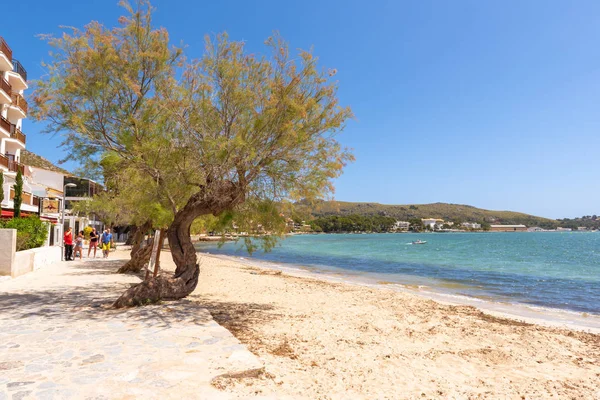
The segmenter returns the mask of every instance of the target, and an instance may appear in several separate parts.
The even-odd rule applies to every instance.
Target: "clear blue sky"
[[[600,1],[348,1],[261,1],[227,1],[155,0],[156,23],[168,29],[174,42],[184,41],[192,58],[201,55],[204,34],[227,31],[233,39],[245,40],[251,51],[261,51],[263,40],[278,29],[294,48],[314,48],[324,67],[338,69],[341,103],[352,107],[356,116],[339,139],[353,149],[357,159],[336,182],[336,199],[394,204],[441,202],[468,204],[488,209],[513,210],[557,218],[600,213],[600,108]],[[44,74],[40,62],[48,57],[48,48],[35,34],[59,32],[59,25],[81,26],[94,19],[112,27],[122,12],[114,0],[56,1],[24,0],[12,2],[0,31],[33,80]],[[57,148],[58,139],[38,134],[43,126],[26,119],[24,125],[28,149],[56,162],[65,150]]]

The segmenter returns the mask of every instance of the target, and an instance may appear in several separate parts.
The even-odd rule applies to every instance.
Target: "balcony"
[[[26,82],[27,80],[27,72],[26,70],[18,60],[14,59],[12,60],[13,66],[13,68],[14,72],[18,73]]]
[[[0,71],[8,71],[14,69],[11,63],[12,57],[12,51],[4,39],[0,35]]]
[[[25,176],[25,166],[16,161],[14,161],[8,160],[8,165],[7,167],[9,172],[13,172],[16,173],[20,170],[23,176],[24,174]]]
[[[15,93],[11,94],[12,105],[11,103],[8,109],[7,116],[9,120],[15,121],[26,117],[28,108],[28,104],[22,95]]]
[[[26,135],[18,128],[13,124],[11,124],[10,130],[10,134],[11,138],[18,140],[19,142],[23,144],[23,148],[25,147],[26,141]]]
[[[12,124],[5,118],[1,116],[0,117],[0,130],[4,131],[6,135],[10,136],[11,130],[11,126]]]
[[[12,100],[11,101],[12,88],[9,82],[1,76],[0,77],[0,104],[10,104]]]
[[[20,91],[28,88],[27,82],[27,73],[25,69],[19,61],[13,59],[12,62],[13,66],[13,70],[8,72],[9,81],[12,86],[13,90]]]
[[[0,155],[0,168],[2,168],[6,170],[8,170],[9,166],[9,159],[5,156],[1,154]],[[1,188],[0,188],[1,191],[3,189]]]

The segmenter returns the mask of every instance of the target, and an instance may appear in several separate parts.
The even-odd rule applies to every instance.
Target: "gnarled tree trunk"
[[[133,225],[129,227],[129,232],[128,237],[125,243],[125,245],[134,245],[136,244],[135,240],[137,235],[137,233],[140,229],[137,226]]]
[[[147,280],[127,290],[114,304],[115,308],[129,307],[153,303],[162,300],[175,300],[183,298],[193,292],[197,285],[200,271],[196,251],[190,236],[190,228],[193,221],[199,216],[209,214],[216,215],[241,203],[244,199],[244,193],[236,184],[227,182],[212,190],[205,189],[193,195],[185,206],[176,213],[174,219],[167,232],[167,236],[173,260],[176,265],[176,272],[171,276],[160,275]]]
[[[145,247],[142,247],[145,234],[152,226],[152,221],[147,221],[140,227],[136,227],[135,233],[133,239],[133,245],[130,254],[130,260],[125,264],[119,268],[118,273],[139,273],[145,265],[149,262],[152,248],[152,242],[148,243]]]

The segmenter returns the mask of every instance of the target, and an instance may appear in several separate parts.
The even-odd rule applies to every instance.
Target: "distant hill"
[[[367,216],[372,215],[390,216],[400,220],[407,221],[412,218],[440,218],[446,221],[471,222],[480,222],[484,221],[494,224],[523,224],[529,227],[536,226],[547,228],[555,228],[560,222],[555,220],[512,211],[497,211],[481,209],[467,205],[443,203],[398,205],[387,205],[376,203],[362,203],[338,201],[320,201],[310,205],[301,202],[295,205],[298,212],[316,217],[332,215],[349,215],[354,214]]]
[[[34,167],[48,170],[56,172],[62,173],[70,177],[72,174],[66,170],[55,165],[51,162],[43,157],[31,152],[26,150],[22,150],[20,158],[21,163],[30,166]]]

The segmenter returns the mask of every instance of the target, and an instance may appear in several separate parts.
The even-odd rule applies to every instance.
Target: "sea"
[[[328,234],[288,236],[269,252],[257,251],[249,255],[241,242],[227,242],[221,246],[215,243],[201,242],[196,245],[198,251],[233,257],[264,266],[300,270],[316,274],[342,277],[346,280],[377,285],[394,285],[429,293],[492,303],[521,305],[534,309],[560,310],[595,317],[600,316],[600,232],[519,232],[497,233],[484,232],[480,233],[368,234]],[[426,241],[425,245],[411,243],[418,240]]]

